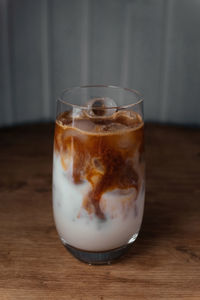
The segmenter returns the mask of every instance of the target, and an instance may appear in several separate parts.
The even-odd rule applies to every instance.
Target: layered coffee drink
[[[142,118],[139,113],[127,108],[106,108],[105,99],[101,99],[93,99],[87,108],[79,110],[75,107],[70,111],[62,112],[57,116],[55,130],[53,172],[53,201],[54,217],[57,229],[63,243],[81,250],[94,252],[109,251],[131,243],[137,237],[142,221],[144,202],[144,147],[143,134],[144,126]]]

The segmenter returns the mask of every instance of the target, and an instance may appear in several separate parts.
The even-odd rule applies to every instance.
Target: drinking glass
[[[57,231],[64,246],[78,259],[91,264],[106,264],[121,256],[129,245],[133,244],[137,237],[142,223],[145,191],[144,166],[144,142],[143,99],[137,91],[113,86],[98,85],[77,87],[65,90],[57,101],[57,115],[55,125],[53,165],[53,212]]]

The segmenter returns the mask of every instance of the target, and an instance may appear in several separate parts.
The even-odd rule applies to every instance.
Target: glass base
[[[61,238],[61,240],[66,249],[75,257],[81,261],[82,261],[91,265],[111,264],[112,262],[122,256],[130,246],[136,239],[138,235],[139,234],[135,234],[129,241],[128,244],[108,251],[95,252],[82,250],[74,247],[68,244],[67,244],[65,240]]]

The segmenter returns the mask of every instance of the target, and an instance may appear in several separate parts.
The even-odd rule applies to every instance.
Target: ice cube
[[[75,118],[73,121],[72,125],[74,126],[72,127],[75,127],[83,131],[90,132],[92,132],[94,130],[95,124],[91,121],[87,119],[80,119],[76,118],[78,119]]]
[[[114,100],[108,97],[104,97],[106,98],[98,98],[92,99],[88,102],[87,107],[88,105],[88,115],[91,117],[101,117],[110,116],[114,113],[116,112],[116,108],[117,106]]]
[[[71,114],[72,118],[78,118],[82,116],[83,115],[82,110],[81,108],[74,106],[72,111]]]
[[[137,190],[134,188],[130,188],[123,190],[119,189],[111,190],[113,191],[108,191],[102,195],[100,202],[100,208],[106,217],[114,218],[117,217],[125,217],[133,206],[136,199],[137,194]]]
[[[84,131],[88,131],[89,132],[93,131],[95,124],[90,120],[88,118],[85,114],[84,110],[81,108],[77,107],[73,107],[73,110],[64,113],[62,119],[60,117],[60,119],[64,125],[66,125],[70,124],[72,127],[80,129]]]
[[[105,168],[102,162],[101,163],[101,159],[97,157],[94,157],[92,160],[93,166],[97,173],[101,174],[102,176],[105,172]]]
[[[119,123],[112,123],[108,124],[102,125],[100,127],[100,131],[107,132],[112,132],[119,131],[127,129],[127,126]]]
[[[71,111],[66,111],[61,114],[57,116],[57,122],[61,125],[66,126],[64,125],[68,125],[70,124],[72,120],[71,115]]]
[[[132,111],[124,110],[121,110],[117,111],[114,117],[115,121],[119,123],[123,124],[127,126],[134,126],[138,124],[138,122],[142,122],[139,119],[139,118],[136,112]]]

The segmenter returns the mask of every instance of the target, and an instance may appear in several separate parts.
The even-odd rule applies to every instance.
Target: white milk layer
[[[100,201],[100,207],[107,219],[103,220],[99,219],[94,213],[89,215],[86,210],[82,207],[83,198],[91,189],[90,183],[86,182],[82,184],[75,184],[70,181],[69,171],[67,172],[63,170],[59,155],[54,154],[53,173],[53,208],[55,221],[57,230],[61,238],[65,240],[70,245],[83,250],[92,251],[103,251],[113,249],[127,244],[132,237],[134,235],[138,233],[142,222],[144,203],[144,184],[142,185],[135,201],[132,200],[136,197],[136,192],[134,188],[125,191],[116,190],[109,192],[103,194]]]

